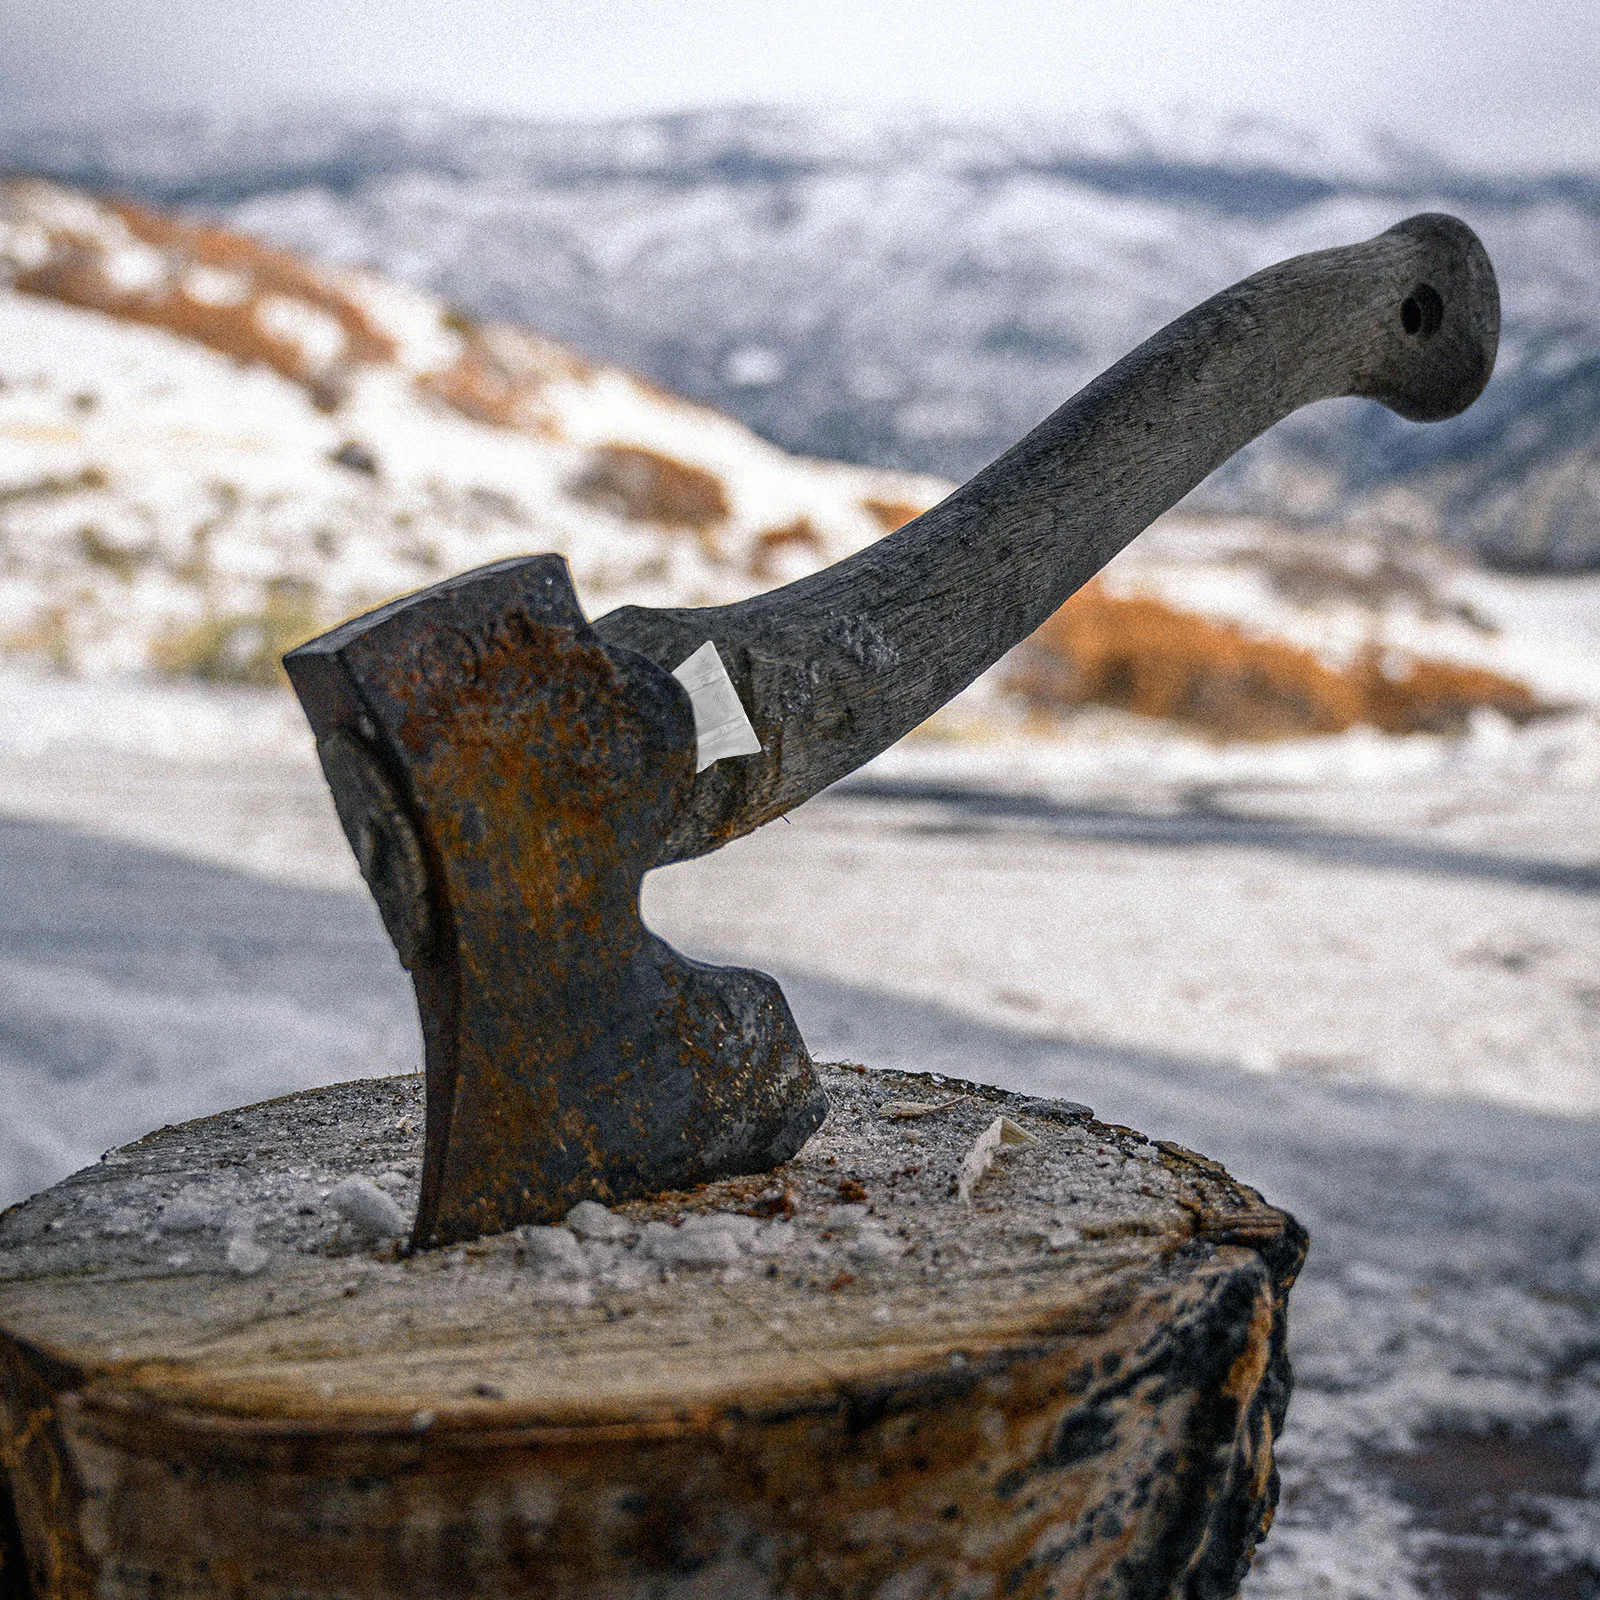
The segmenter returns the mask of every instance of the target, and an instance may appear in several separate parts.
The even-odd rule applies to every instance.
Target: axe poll
[[[558,556],[498,561],[386,605],[292,651],[284,662],[309,719],[343,825],[416,991],[425,1044],[427,1121],[423,1181],[412,1243],[431,1246],[560,1216],[579,1199],[615,1201],[779,1164],[821,1123],[827,1104],[781,990],[767,975],[688,961],[643,927],[637,896],[644,871],[711,851],[791,809],[883,750],[938,709],[1032,631],[1155,518],[1246,443],[1292,411],[1317,399],[1364,395],[1415,421],[1452,417],[1479,395],[1495,362],[1500,307],[1492,264],[1470,228],[1450,216],[1425,213],[1362,243],[1298,257],[1248,277],[1161,329],[936,507],[846,561],[743,603],[705,608],[622,608],[589,623]],[[696,771],[694,710],[672,671],[712,642],[761,748]]]

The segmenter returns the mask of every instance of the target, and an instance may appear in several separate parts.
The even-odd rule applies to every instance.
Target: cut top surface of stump
[[[1082,1108],[930,1076],[838,1066],[820,1068],[832,1106],[825,1124],[795,1159],[768,1175],[729,1179],[595,1213],[588,1229],[521,1229],[453,1249],[401,1256],[395,1241],[373,1237],[386,1211],[376,1202],[346,1221],[329,1204],[330,1190],[357,1176],[410,1216],[422,1146],[422,1078],[377,1079],[308,1092],[154,1133],[0,1217],[0,1331],[76,1371],[73,1387],[87,1397],[171,1406],[293,1431],[622,1428],[630,1433],[692,1429],[729,1410],[747,1415],[837,1402],[841,1388],[956,1370],[1045,1338],[1081,1335],[1091,1347],[1156,1280],[1174,1288],[1235,1252],[1259,1251],[1286,1287],[1305,1247],[1299,1226],[1202,1157],[1093,1120]],[[999,1144],[987,1172],[958,1193],[968,1152],[1001,1115],[1033,1141]]]

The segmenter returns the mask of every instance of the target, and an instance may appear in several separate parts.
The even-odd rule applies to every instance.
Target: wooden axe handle
[[[1409,419],[1432,422],[1463,411],[1489,380],[1498,341],[1499,299],[1493,268],[1474,232],[1454,217],[1424,213],[1360,244],[1303,255],[1253,274],[1169,324],[1100,376],[946,500],[893,534],[833,567],[737,605],[698,609],[621,608],[595,624],[602,637],[670,669],[709,638],[717,643],[763,744],[762,754],[719,763],[701,774],[657,864],[703,854],[792,808],[871,758],[931,715],[1037,627],[1144,528],[1250,440],[1296,409],[1324,397],[1369,396]]]

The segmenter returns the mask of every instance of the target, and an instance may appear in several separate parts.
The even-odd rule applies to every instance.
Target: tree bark
[[[250,1596],[252,1600],[439,1600],[443,1597],[904,1600],[988,1596],[1220,1597],[1234,1594],[1277,1497],[1271,1450],[1287,1406],[1286,1298],[1305,1249],[1299,1225],[1200,1156],[1088,1119],[1081,1109],[934,1078],[828,1067],[829,1120],[797,1157],[773,1173],[634,1202],[590,1224],[614,1240],[532,1229],[409,1258],[335,1214],[325,1192],[357,1175],[403,1204],[414,1196],[421,1146],[421,1080],[377,1080],[311,1092],[153,1134],[0,1218],[0,1441],[33,1589],[25,1588],[0,1518],[0,1594],[47,1597]],[[1001,1115],[1034,1140],[1003,1145],[986,1175],[968,1152]]]

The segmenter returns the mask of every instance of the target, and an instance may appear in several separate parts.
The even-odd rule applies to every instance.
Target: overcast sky
[[[54,111],[201,106],[251,109],[299,98],[404,99],[549,117],[599,118],[632,112],[758,102],[866,107],[936,106],[961,116],[994,117],[1015,109],[1052,116],[1189,106],[1207,110],[1268,112],[1308,124],[1374,122],[1447,150],[1521,164],[1600,160],[1600,0],[1345,0],[992,0],[916,0],[391,0],[0,0],[0,116],[33,118]]]

